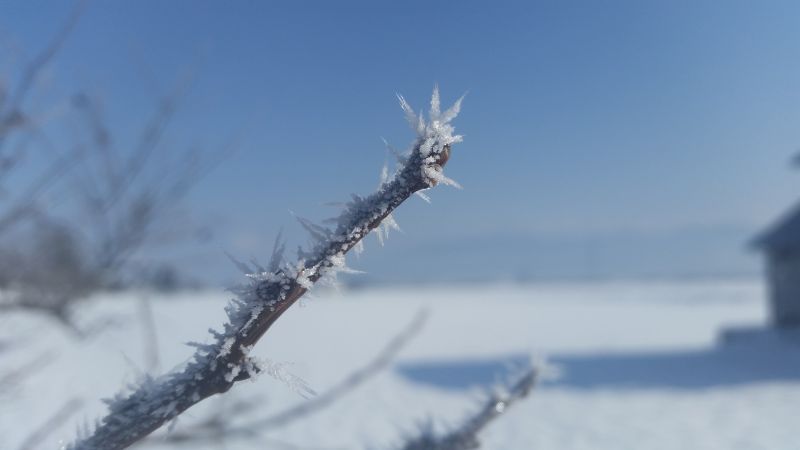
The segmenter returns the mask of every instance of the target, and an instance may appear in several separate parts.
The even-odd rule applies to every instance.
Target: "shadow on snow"
[[[592,389],[698,389],[773,382],[800,382],[800,341],[788,342],[777,339],[737,339],[733,342],[707,349],[678,351],[592,354],[553,354],[547,361],[559,369],[561,375],[555,380],[542,382],[542,388],[557,387]],[[399,363],[395,370],[409,381],[456,390],[491,386],[502,379],[511,367],[525,363],[528,357],[523,354],[511,354],[489,359]]]

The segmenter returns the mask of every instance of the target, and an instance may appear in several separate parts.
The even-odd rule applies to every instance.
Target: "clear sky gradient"
[[[800,176],[789,168],[788,161],[800,145],[800,3],[791,1],[440,2],[93,1],[48,73],[51,91],[69,93],[81,88],[103,96],[119,139],[135,135],[160,92],[165,92],[188,70],[195,79],[170,131],[169,144],[219,147],[236,138],[239,150],[203,181],[185,202],[197,221],[214,230],[212,241],[187,249],[194,263],[225,266],[221,250],[244,256],[267,254],[278,228],[285,226],[293,240],[299,235],[288,211],[318,219],[334,213],[318,205],[373,189],[386,156],[381,137],[402,148],[412,139],[393,94],[402,92],[417,109],[426,105],[434,83],[440,84],[445,104],[468,92],[456,129],[465,135],[448,166],[448,175],[460,182],[465,189],[436,188],[432,206],[413,200],[396,214],[404,233],[393,238],[374,262],[377,271],[391,272],[391,261],[402,266],[436,248],[459,248],[459,258],[473,261],[465,271],[478,273],[483,266],[526,265],[525,253],[540,251],[563,255],[574,241],[590,255],[580,256],[591,266],[593,247],[607,248],[596,265],[630,251],[650,236],[659,241],[650,253],[632,258],[669,266],[653,274],[693,273],[685,261],[693,258],[662,253],[669,247],[701,248],[712,240],[719,255],[705,260],[713,250],[698,250],[703,273],[748,271],[758,260],[743,251],[743,239],[776,218],[800,196]],[[70,1],[0,1],[0,36],[9,49],[1,62],[5,71],[46,43],[70,12]],[[520,276],[536,276],[539,269],[521,269]],[[430,273],[432,267],[415,267],[415,272]],[[535,267],[547,267],[547,257]]]

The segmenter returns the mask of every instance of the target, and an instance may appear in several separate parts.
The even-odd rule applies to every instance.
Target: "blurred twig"
[[[479,434],[494,420],[503,414],[510,407],[517,402],[527,397],[535,385],[538,377],[538,369],[531,366],[506,387],[502,387],[495,392],[491,393],[478,411],[469,417],[459,426],[443,436],[436,436],[431,427],[424,428],[419,436],[409,440],[402,446],[402,450],[472,450],[480,448]]]
[[[57,428],[63,424],[83,405],[83,401],[77,398],[72,398],[66,402],[49,418],[28,436],[21,445],[18,450],[34,450],[40,446]],[[46,447],[54,447],[52,444]]]
[[[13,389],[19,382],[29,377],[34,371],[39,370],[47,365],[53,360],[54,354],[51,352],[45,352],[32,360],[17,367],[7,372],[0,375],[0,393]]]
[[[156,371],[160,366],[160,360],[158,347],[157,330],[153,314],[151,298],[146,294],[140,298],[139,305],[139,311],[140,321],[142,325],[142,337],[144,341],[145,369],[148,373]]]
[[[39,74],[60,50],[74,29],[88,4],[88,0],[77,0],[69,16],[60,29],[46,47],[32,59],[23,71],[19,82],[16,87],[0,104],[0,154],[2,152],[6,137],[11,129],[21,126],[27,121],[25,113],[21,109]]]
[[[34,128],[35,137],[58,158],[0,213],[0,235],[22,222],[35,224],[26,231],[34,235],[22,242],[49,242],[51,245],[37,245],[32,248],[19,248],[20,241],[10,240],[11,248],[0,248],[0,285],[11,289],[16,295],[6,297],[0,304],[1,309],[23,309],[47,313],[78,332],[78,327],[71,321],[72,304],[99,290],[116,288],[130,281],[124,279],[131,257],[146,244],[159,220],[174,209],[176,204],[201,178],[217,165],[231,149],[208,153],[193,149],[169,164],[152,158],[174,113],[177,103],[189,85],[188,80],[182,80],[174,92],[160,100],[151,118],[147,121],[141,137],[130,153],[120,152],[113,144],[110,131],[94,99],[84,94],[76,95],[72,101],[76,111],[83,116],[91,137],[88,143],[77,143],[69,153],[61,154],[42,131]],[[37,200],[68,173],[73,177],[77,190],[60,189],[58,193],[62,198],[70,196],[85,208],[85,215],[71,219],[58,219],[50,210],[50,205],[40,205]]]
[[[367,365],[352,373],[328,391],[308,401],[263,419],[251,422],[237,428],[248,428],[258,430],[266,430],[281,427],[324,409],[361,385],[367,380],[386,368],[396,357],[399,352],[421,331],[428,318],[429,313],[424,309],[417,313],[409,324],[385,346],[383,350]]]
[[[264,433],[290,424],[306,418],[323,410],[354,390],[386,368],[395,359],[397,355],[423,328],[429,315],[427,310],[420,310],[403,330],[386,344],[384,348],[366,365],[350,374],[326,392],[297,405],[261,419],[252,420],[243,424],[233,424],[237,419],[251,417],[260,402],[239,400],[229,405],[214,409],[214,413],[204,420],[180,430],[173,430],[163,437],[153,440],[177,444],[195,444],[211,441],[241,439],[260,439]]]

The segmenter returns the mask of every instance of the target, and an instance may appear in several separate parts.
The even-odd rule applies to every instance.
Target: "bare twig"
[[[142,336],[144,343],[145,366],[148,373],[158,370],[160,366],[160,361],[158,347],[157,327],[156,326],[152,308],[152,302],[148,294],[144,294],[139,301],[139,314],[142,327]]]
[[[81,160],[82,156],[78,150],[56,160],[27,188],[23,194],[19,195],[14,204],[0,216],[0,234],[9,228],[22,220],[41,213],[36,202],[39,196],[58,181],[62,177],[76,164]]]
[[[27,378],[35,371],[47,365],[53,360],[54,354],[51,352],[46,352],[12,370],[2,374],[0,374],[0,393],[12,389],[21,381]]]
[[[77,398],[73,398],[68,401],[49,418],[28,436],[21,445],[18,450],[33,450],[39,447],[58,427],[66,422],[82,406],[83,401]]]
[[[33,147],[44,149],[45,159],[28,163],[34,169],[14,191],[1,192],[3,207],[0,211],[0,236],[5,238],[12,232],[28,233],[23,239],[7,239],[0,248],[0,287],[20,294],[2,299],[0,309],[22,309],[47,314],[77,331],[77,327],[71,320],[72,306],[93,292],[129,283],[127,270],[135,253],[147,243],[157,223],[192,186],[219,161],[217,153],[201,155],[195,150],[184,155],[185,159],[168,164],[159,151],[162,141],[181,100],[191,84],[192,70],[185,72],[168,95],[158,95],[156,106],[142,127],[139,138],[126,151],[116,148],[101,108],[90,96],[80,93],[71,97],[71,102],[58,102],[54,111],[76,113],[88,130],[89,139],[66,145],[48,138],[44,121],[31,112],[30,101],[40,87],[39,79],[64,47],[91,0],[71,0],[74,5],[62,25],[41,50],[30,56],[9,88],[0,79],[0,183],[19,170]],[[50,265],[46,271],[37,263],[53,254],[39,245],[34,251],[24,246],[43,237],[36,234],[43,228],[62,228],[62,243],[72,246],[75,264]],[[77,200],[86,210],[65,209],[69,217],[54,212],[63,200]],[[78,266],[82,276],[77,280],[51,275],[75,274]],[[78,189],[61,189],[67,175]]]
[[[158,146],[168,125],[172,119],[177,105],[190,85],[190,79],[185,79],[180,81],[176,89],[169,95],[161,99],[153,116],[145,127],[136,147],[121,169],[120,176],[115,184],[115,189],[111,189],[100,211],[106,212],[128,192],[136,179],[141,173],[147,162]]]
[[[22,125],[26,119],[21,109],[24,102],[42,69],[49,63],[62,47],[77,24],[89,0],[78,0],[64,25],[45,48],[32,59],[25,69],[16,88],[1,106],[0,115],[0,151],[1,151],[9,130]]]
[[[428,315],[427,311],[420,311],[403,331],[392,339],[375,359],[365,366],[354,372],[328,391],[310,400],[266,418],[249,423],[236,428],[247,428],[257,430],[266,430],[278,428],[317,412],[329,406],[359,386],[389,365],[408,341],[418,334],[426,322]]]
[[[213,332],[215,343],[208,345],[198,344],[192,360],[182,370],[149,380],[126,396],[120,395],[109,403],[109,413],[89,436],[81,436],[69,448],[73,450],[112,450],[125,448],[143,438],[190,407],[208,397],[228,391],[236,382],[249,379],[260,371],[258,363],[248,356],[249,352],[279,317],[318,281],[346,269],[344,262],[345,254],[357,245],[370,231],[395,223],[389,214],[414,193],[441,183],[454,183],[441,173],[449,158],[451,145],[461,140],[460,136],[455,136],[450,121],[459,113],[460,101],[444,114],[439,111],[439,95],[436,89],[432,101],[430,124],[417,117],[401,96],[401,104],[418,135],[410,153],[401,164],[393,178],[382,183],[376,192],[365,198],[354,196],[338,220],[336,230],[301,222],[316,238],[316,243],[310,251],[300,251],[297,263],[284,263],[276,270],[253,273],[249,284],[238,291],[239,297],[230,304],[227,311],[228,320],[222,332]]]
[[[202,154],[194,149],[169,166],[153,156],[178,102],[190,81],[181,78],[174,93],[161,99],[148,121],[137,144],[130,154],[120,154],[113,148],[108,129],[98,106],[87,94],[77,95],[72,100],[76,110],[84,116],[91,135],[90,143],[76,145],[67,153],[60,152],[43,131],[34,126],[25,137],[35,138],[56,157],[27,187],[13,197],[0,214],[0,234],[9,232],[13,226],[32,234],[32,238],[10,242],[9,248],[0,248],[0,264],[5,272],[0,271],[0,286],[12,288],[18,295],[8,296],[0,302],[0,309],[19,309],[48,314],[77,332],[79,328],[71,322],[71,311],[76,303],[96,291],[125,284],[126,271],[135,252],[143,247],[150,237],[161,216],[167,214],[181,198],[231,150],[232,145],[210,154]],[[75,198],[85,206],[88,213],[78,218],[70,217],[61,220],[50,210],[56,198]],[[78,190],[61,189],[45,203],[38,200],[45,194],[54,192],[53,186],[66,175],[72,175]],[[34,249],[18,248],[28,242],[49,241],[53,230],[58,230],[57,246],[38,246]],[[70,249],[70,264],[54,263],[52,248]],[[25,229],[18,225],[36,225]]]

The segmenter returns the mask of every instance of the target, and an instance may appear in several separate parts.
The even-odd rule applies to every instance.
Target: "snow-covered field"
[[[425,286],[322,293],[289,311],[257,346],[255,355],[284,363],[320,394],[369,361],[424,307],[431,313],[421,332],[410,341],[390,367],[326,409],[283,428],[266,433],[263,441],[235,440],[227,443],[226,449],[272,448],[335,449],[390,448],[429,419],[444,428],[475,407],[483,389],[493,384],[508,366],[529,356],[544,356],[561,371],[560,378],[542,382],[531,397],[513,408],[482,435],[485,449],[617,449],[798,449],[797,418],[800,402],[800,342],[763,335],[724,345],[717,339],[722,328],[764,325],[767,313],[762,285],[754,280],[729,282],[647,282],[564,284]],[[81,316],[85,325],[113,320],[104,330],[81,342],[45,318],[17,314],[0,317],[0,374],[40,357],[44,362],[8,390],[0,392],[0,449],[16,449],[31,432],[71,398],[84,400],[79,410],[42,448],[58,448],[58,440],[69,440],[79,425],[92,422],[105,411],[99,398],[112,395],[127,383],[134,382],[149,363],[147,331],[140,294],[129,293],[87,305]],[[206,292],[151,297],[161,367],[166,370],[182,363],[192,352],[182,343],[206,339],[205,329],[221,325],[227,293]],[[175,425],[176,431],[239,399],[257,399],[256,406],[246,417],[264,417],[305,400],[281,382],[264,376],[233,389],[225,398],[209,400],[186,413]],[[192,444],[186,448],[224,448]]]

